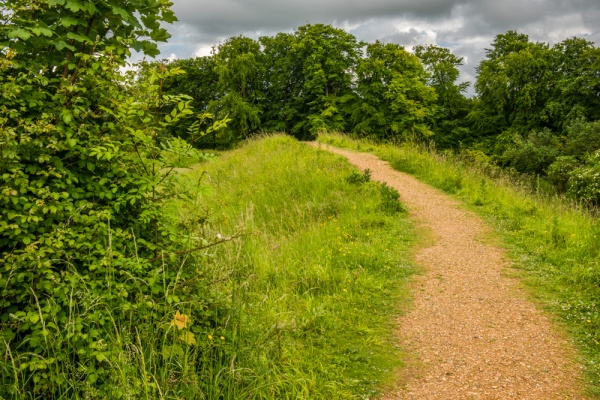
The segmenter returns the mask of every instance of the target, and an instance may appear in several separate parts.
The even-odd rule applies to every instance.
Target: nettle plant
[[[170,37],[160,23],[176,21],[168,0],[101,1],[55,0],[0,0],[0,232],[0,395],[11,396],[57,397],[67,392],[76,397],[81,390],[88,390],[87,395],[116,398],[124,394],[114,387],[116,374],[129,375],[122,363],[122,349],[136,340],[144,329],[158,330],[174,315],[173,305],[185,300],[188,304],[201,300],[185,281],[198,276],[189,250],[207,245],[202,239],[194,238],[162,209],[172,196],[185,195],[172,163],[184,152],[187,158],[194,150],[180,140],[166,135],[167,126],[192,115],[189,96],[163,96],[162,81],[184,71],[162,67],[145,72],[143,80],[119,72],[132,48],[152,56],[158,54],[156,43]],[[141,367],[131,364],[131,376]]]

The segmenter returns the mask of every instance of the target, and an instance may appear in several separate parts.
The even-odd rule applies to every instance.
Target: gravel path
[[[398,190],[411,215],[421,227],[431,232],[432,242],[420,248],[415,255],[416,262],[426,271],[413,281],[414,304],[410,312],[399,319],[399,339],[403,348],[415,355],[399,378],[398,387],[381,399],[519,399],[585,399],[582,393],[581,368],[574,361],[575,353],[570,343],[554,329],[549,318],[529,301],[519,281],[504,274],[509,264],[502,248],[481,241],[490,230],[479,217],[461,207],[459,202],[406,174],[394,170],[386,163],[372,155],[327,147],[331,151],[342,155],[361,170],[370,169],[374,180],[382,181]]]

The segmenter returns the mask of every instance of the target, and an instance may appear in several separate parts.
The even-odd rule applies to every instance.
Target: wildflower
[[[173,320],[171,321],[170,326],[176,325],[179,330],[181,330],[185,328],[189,325],[189,316],[182,314],[181,315],[179,311],[177,311],[175,315]]]
[[[225,337],[224,336],[220,336],[220,340],[224,341],[225,339]]]

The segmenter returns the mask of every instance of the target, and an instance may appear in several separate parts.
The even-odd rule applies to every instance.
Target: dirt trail
[[[585,399],[582,393],[581,368],[574,361],[575,353],[569,342],[554,329],[548,317],[528,301],[519,281],[504,274],[509,264],[501,248],[481,241],[489,230],[480,218],[461,207],[459,202],[408,175],[396,171],[373,155],[332,148],[326,149],[342,155],[361,170],[370,169],[374,180],[385,182],[399,191],[402,200],[420,226],[431,231],[434,243],[422,248],[415,255],[416,262],[426,270],[413,281],[414,304],[410,312],[399,319],[399,336],[402,347],[414,354],[414,359],[399,378],[398,387],[381,399],[519,399]]]

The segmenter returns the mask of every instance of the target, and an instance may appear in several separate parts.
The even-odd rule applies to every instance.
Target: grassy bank
[[[582,363],[586,369],[590,395],[600,396],[600,223],[598,216],[563,198],[548,196],[529,183],[517,180],[493,166],[477,163],[473,160],[450,154],[441,154],[413,145],[391,146],[355,140],[339,135],[322,135],[319,141],[336,146],[374,153],[390,163],[395,169],[413,174],[420,179],[459,198],[490,222],[503,237],[517,269],[533,295],[545,309],[549,310],[565,328],[579,349]]]
[[[394,319],[406,304],[407,295],[403,287],[413,268],[407,261],[407,249],[412,240],[411,227],[401,208],[392,200],[388,189],[368,180],[366,175],[355,172],[343,158],[298,143],[289,137],[277,136],[249,142],[241,149],[225,154],[216,162],[202,165],[189,172],[188,176],[203,180],[212,189],[193,202],[181,202],[177,206],[183,221],[196,221],[204,238],[244,235],[216,247],[207,255],[207,268],[202,272],[202,280],[211,282],[209,298],[219,299],[218,315],[212,317],[217,322],[197,333],[198,347],[213,353],[211,371],[202,371],[203,378],[211,381],[210,387],[204,390],[207,398],[306,399],[369,398],[393,378],[393,373],[400,365],[399,349],[394,345]]]

